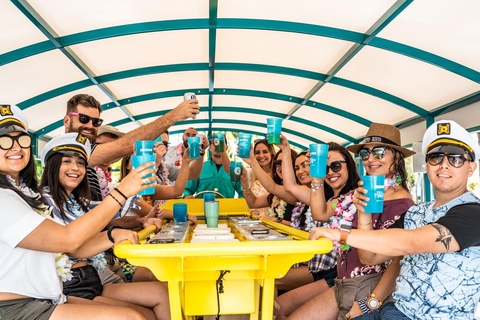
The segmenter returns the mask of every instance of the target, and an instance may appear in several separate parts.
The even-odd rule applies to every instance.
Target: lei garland
[[[330,223],[329,227],[333,229],[339,229],[341,224],[352,225],[353,220],[357,210],[353,203],[353,199],[355,191],[356,190],[352,190],[344,195],[342,195],[337,198],[337,202],[332,204],[334,211],[334,215],[330,219]],[[400,175],[397,171],[391,178],[385,178],[385,191],[390,187],[395,187],[401,184],[402,180]],[[334,250],[341,252],[347,251],[351,247],[348,245],[341,245],[337,242],[334,242]]]

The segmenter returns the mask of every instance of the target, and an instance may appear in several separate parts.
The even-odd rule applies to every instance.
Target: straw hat
[[[405,158],[415,154],[415,152],[411,150],[401,147],[401,137],[399,129],[392,125],[385,124],[379,123],[372,123],[364,139],[361,143],[353,145],[346,147],[347,150],[351,152],[357,154],[365,146],[374,145],[378,145],[387,146],[400,152],[404,155]]]

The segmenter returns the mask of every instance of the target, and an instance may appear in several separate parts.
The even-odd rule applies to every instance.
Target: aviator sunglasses
[[[455,154],[433,153],[432,154],[428,154],[426,157],[426,161],[432,166],[436,166],[442,163],[445,157],[446,156],[448,160],[449,164],[456,168],[460,168],[464,165],[465,161],[472,161],[468,159],[463,155]]]
[[[327,171],[326,171],[328,174],[329,169],[336,173],[340,171],[341,171],[342,167],[342,163],[346,163],[346,161],[335,161],[328,165],[327,166]]]
[[[379,147],[375,147],[370,151],[366,149],[361,149],[358,154],[361,159],[361,160],[365,161],[369,159],[370,155],[371,154],[375,159],[380,160],[384,158],[386,150],[391,148],[389,148],[384,146],[377,146]]]
[[[91,119],[92,121],[92,125],[95,127],[100,127],[102,124],[104,119],[91,117],[90,116],[76,112],[71,112],[67,115],[74,116],[79,116],[79,121],[83,124],[87,124]]]
[[[22,148],[29,148],[31,145],[32,140],[29,134],[21,134],[21,135],[15,136],[3,135],[5,136],[0,136],[0,148],[4,150],[10,150],[13,146],[15,141],[17,141],[18,145]]]

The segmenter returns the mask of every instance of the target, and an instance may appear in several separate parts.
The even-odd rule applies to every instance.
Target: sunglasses
[[[102,124],[104,119],[91,117],[90,116],[76,112],[71,112],[67,115],[74,116],[79,116],[79,121],[83,124],[87,124],[91,119],[93,127],[100,127]]]
[[[426,160],[431,166],[436,166],[442,163],[445,157],[446,156],[448,160],[449,164],[456,168],[460,168],[464,165],[465,161],[472,161],[468,159],[463,155],[453,154],[435,153],[431,153],[433,154],[429,154],[426,156]]]
[[[0,148],[4,150],[10,150],[13,146],[15,141],[17,141],[18,145],[22,148],[28,148],[31,146],[32,140],[29,134],[21,134],[21,135],[15,136],[10,136],[6,135],[0,137]]]
[[[361,149],[358,154],[361,159],[361,160],[365,161],[369,159],[370,155],[371,154],[375,159],[380,160],[384,158],[387,149],[391,149],[389,148],[384,146],[380,146],[374,148],[370,151],[366,149]]]
[[[275,160],[273,164],[274,164],[275,167],[281,167],[282,165],[282,160]]]
[[[333,172],[337,173],[337,172],[341,171],[342,167],[342,163],[346,163],[346,161],[335,161],[328,165],[327,166],[327,171],[326,171],[328,174],[329,169]]]

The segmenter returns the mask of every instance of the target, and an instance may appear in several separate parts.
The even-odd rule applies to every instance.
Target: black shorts
[[[335,266],[330,269],[326,270],[324,270],[314,273],[312,273],[313,279],[314,277],[314,282],[323,279],[326,281],[329,286],[329,287],[333,287],[335,283],[335,279],[337,278],[337,267]]]
[[[30,298],[24,298],[20,299],[16,299],[12,300],[0,301],[0,319],[33,320],[48,320],[56,307],[51,300],[47,300]]]
[[[97,270],[92,266],[88,265],[86,266],[80,267],[72,269],[73,278],[69,281],[63,283],[63,293],[67,296],[71,296],[83,298],[87,299],[92,300],[96,297],[101,295],[103,290],[103,286],[99,277]]]

